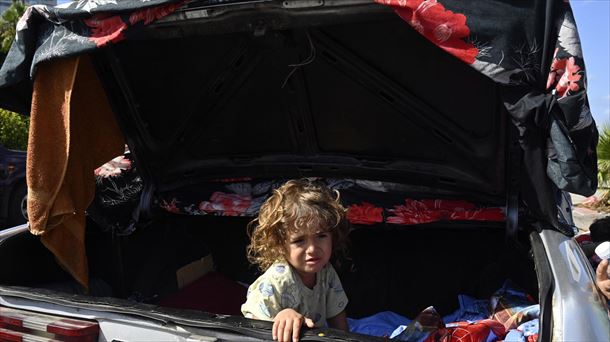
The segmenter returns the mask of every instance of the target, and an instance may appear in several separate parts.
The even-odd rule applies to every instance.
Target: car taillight
[[[99,327],[98,323],[84,320],[67,318],[62,317],[3,307],[0,307],[0,342],[7,341],[16,342],[37,341],[60,341],[83,342],[96,341],[99,333]]]

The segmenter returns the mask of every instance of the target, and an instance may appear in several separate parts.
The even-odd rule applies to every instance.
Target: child
[[[307,179],[289,181],[275,191],[269,199],[262,205],[258,218],[251,223],[251,243],[248,247],[248,257],[251,262],[258,265],[261,271],[266,271],[249,287],[247,298],[241,309],[245,317],[273,321],[273,340],[283,341],[298,340],[300,328],[304,323],[309,327],[320,327],[328,323],[329,327],[347,330],[347,323],[345,311],[348,300],[335,270],[329,262],[339,252],[344,250],[348,226],[345,219],[345,208],[339,203],[339,193],[332,191],[324,185]]]

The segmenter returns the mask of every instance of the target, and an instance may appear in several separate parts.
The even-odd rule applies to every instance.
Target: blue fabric
[[[495,335],[493,331],[491,330],[490,329],[489,334],[485,342],[494,342],[499,340],[499,337]]]
[[[465,295],[460,294],[458,297],[460,308],[459,308],[451,314],[444,316],[443,319],[444,323],[471,321],[476,321],[489,318],[491,314],[489,308],[489,300],[484,300],[478,299]]]
[[[528,336],[534,335],[539,333],[539,319],[535,318],[522,324],[516,329],[511,329],[505,337],[504,342],[526,342]]]
[[[386,336],[390,336],[397,326],[405,325],[405,327],[412,321],[400,315],[390,311],[384,311],[371,316],[359,319],[354,319],[348,318],[348,324],[350,332],[382,337]]]
[[[539,319],[532,319],[532,320],[525,322],[518,327],[517,330],[522,331],[525,337],[540,333],[539,332]]]
[[[515,329],[513,329],[509,331],[505,337],[504,342],[526,342],[526,338],[522,332]]]
[[[386,336],[393,338],[399,335],[406,329],[411,320],[395,313],[389,311],[385,311],[371,316],[359,319],[352,319],[348,318],[348,324],[352,332],[381,337]],[[451,314],[442,318],[445,323],[467,321],[476,321],[489,318],[490,314],[489,305],[489,301],[476,299],[470,296],[460,294],[458,297],[460,308]]]

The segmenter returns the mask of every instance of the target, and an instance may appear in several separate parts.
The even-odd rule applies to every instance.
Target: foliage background
[[[0,108],[0,144],[9,149],[26,150],[28,137],[29,123],[29,118]]]
[[[0,17],[0,50],[4,55],[8,52],[13,41],[16,33],[16,25],[18,21],[21,17],[25,11],[27,7],[22,1],[17,0],[13,0],[12,4],[4,11]]]
[[[600,135],[598,144],[597,148],[598,164],[598,175],[600,187],[601,186],[607,187],[610,179],[610,126],[604,126],[600,131]]]
[[[29,123],[29,118],[20,115],[0,108],[0,144],[11,149],[26,150],[27,146]],[[13,0],[12,5],[4,11],[0,17],[0,63],[3,62],[15,36],[17,22],[24,12],[27,6],[21,1],[17,0]]]

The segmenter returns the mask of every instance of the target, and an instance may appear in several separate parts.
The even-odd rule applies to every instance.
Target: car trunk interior
[[[432,44],[383,6],[367,6],[341,16],[281,16],[260,12],[232,16],[233,20],[186,20],[181,24],[165,21],[134,33],[129,41],[96,51],[92,56],[142,177],[155,195],[187,188],[204,181],[227,177],[254,176],[273,178],[320,176],[381,180],[424,187],[428,194],[504,207],[506,200],[508,119],[494,82]],[[348,316],[358,318],[389,310],[411,318],[430,305],[445,315],[458,308],[458,293],[487,300],[509,278],[536,299],[538,284],[526,237],[517,236],[518,243],[506,237],[505,222],[442,222],[405,226],[382,223],[368,226],[355,225],[349,237],[349,254],[337,269],[349,299]],[[90,272],[90,295],[114,297],[161,305],[239,314],[239,304],[245,301],[246,286],[260,273],[246,260],[247,224],[253,217],[235,217],[172,215],[155,209],[153,216],[145,217],[132,234],[123,236],[104,230],[88,219],[86,240]],[[0,260],[12,260],[0,273],[0,284],[49,288],[75,293],[82,292],[35,237],[28,234],[9,238],[0,249]],[[176,296],[187,287],[179,288],[176,271],[207,255],[212,255],[215,271],[223,279],[220,285],[190,296],[187,303]],[[211,308],[209,300],[225,302]]]
[[[354,225],[349,237],[349,255],[342,259],[337,269],[350,302],[347,310],[349,317],[358,318],[389,310],[411,318],[427,307],[434,306],[439,313],[449,314],[458,308],[457,294],[463,294],[487,300],[508,278],[536,299],[538,288],[533,261],[529,255],[527,241],[520,241],[521,245],[507,244],[502,227],[496,224],[474,223],[434,223],[416,226],[397,226],[381,224],[370,226]],[[116,297],[153,304],[224,313],[239,314],[239,305],[245,301],[246,286],[256,278],[258,271],[247,262],[245,250],[248,240],[246,226],[250,219],[231,217],[169,215],[129,236],[119,237],[101,231],[93,225],[89,227],[87,234],[92,296]],[[9,239],[0,249],[2,260],[14,260],[0,273],[0,284],[46,288],[71,293],[83,293],[69,275],[57,266],[51,254],[41,245],[36,237],[26,234]],[[178,288],[176,273],[180,268],[207,255],[212,255],[216,277],[209,282],[215,282],[215,287],[201,287],[201,292],[189,294],[188,302],[172,300],[183,290]],[[200,279],[205,283],[205,275]]]

